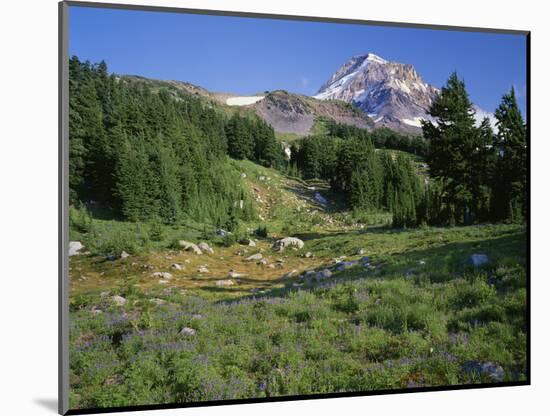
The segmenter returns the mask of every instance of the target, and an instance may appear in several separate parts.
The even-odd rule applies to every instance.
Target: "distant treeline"
[[[411,138],[387,129],[381,129],[370,132],[356,127],[327,122],[328,134],[303,138],[293,145],[291,165],[304,178],[320,178],[329,180],[334,190],[341,191],[347,195],[353,210],[388,210],[392,212],[395,226],[414,226],[423,224],[440,225],[468,224],[492,221],[523,221],[527,214],[527,144],[526,129],[518,107],[514,91],[504,95],[495,115],[497,122],[497,132],[493,132],[489,120],[485,119],[480,126],[476,126],[473,107],[463,83],[454,72],[428,112],[437,122],[422,122],[423,138]],[[429,180],[416,173],[411,157],[399,155],[393,157],[386,151],[375,151],[375,148],[397,149],[424,156],[429,166]]]
[[[428,148],[428,143],[422,136],[403,134],[385,127],[377,128],[370,132],[366,129],[350,125],[338,123],[330,118],[323,121],[330,136],[345,139],[351,138],[366,139],[370,139],[376,148],[385,149],[401,150],[421,156],[426,156]]]
[[[256,116],[236,114],[230,117],[203,100],[186,94],[165,89],[155,89],[145,81],[131,80],[110,75],[104,62],[92,64],[73,57],[70,61],[70,86],[69,157],[70,199],[72,204],[95,203],[131,221],[159,220],[166,223],[173,223],[186,216],[198,220],[219,224],[252,217],[253,207],[248,191],[242,187],[238,172],[230,165],[228,157],[247,158],[266,166],[276,166],[283,162],[283,153],[272,128]]]

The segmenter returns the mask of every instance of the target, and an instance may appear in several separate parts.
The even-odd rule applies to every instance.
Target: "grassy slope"
[[[313,198],[315,191],[331,198],[324,183],[305,183],[248,162],[234,162],[255,195],[259,219],[243,227],[242,233],[261,224],[267,225],[272,236],[294,234],[305,240],[304,250],[275,253],[271,249],[272,238],[257,239],[257,247],[222,247],[220,238],[209,240],[216,253],[202,256],[167,249],[173,238],[186,238],[197,242],[212,236],[211,229],[194,224],[164,230],[162,241],[150,243],[153,249],[111,262],[93,255],[71,257],[71,407],[96,407],[222,399],[440,385],[492,381],[488,376],[463,372],[462,365],[469,360],[495,363],[503,367],[506,380],[524,379],[526,370],[525,275],[526,248],[525,231],[520,225],[496,225],[394,231],[375,224],[384,220],[372,218],[374,225],[354,223],[338,204],[321,207]],[[359,258],[358,250],[362,248],[371,260],[371,268],[355,267],[336,273],[324,283],[307,283],[297,274],[285,278],[288,272],[332,267],[335,257],[346,256],[346,260]],[[107,238],[114,228],[130,228],[136,225],[95,221],[94,230]],[[268,260],[268,266],[245,261],[235,253],[247,249],[246,255],[261,251]],[[476,270],[466,262],[472,253],[486,253],[491,263]],[[246,275],[230,286],[218,286],[215,281],[225,279],[230,268]],[[149,276],[153,271],[170,271],[175,277],[164,284]],[[119,294],[127,299],[125,306],[115,306],[110,298]],[[196,329],[196,335],[187,337],[179,333],[184,326]],[[208,265],[210,274],[197,273],[199,265]],[[186,266],[178,272],[169,268],[173,262]],[[283,267],[268,267],[278,259],[284,260]]]

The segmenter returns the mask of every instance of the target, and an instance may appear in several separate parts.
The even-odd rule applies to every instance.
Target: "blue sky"
[[[105,59],[111,72],[185,81],[201,86],[213,91],[251,94],[268,90],[283,89],[308,95],[314,95],[321,85],[351,56],[371,52],[389,60],[412,64],[425,81],[440,88],[454,69],[465,81],[472,100],[485,110],[494,111],[502,95],[515,86],[521,110],[525,115],[526,57],[525,37],[521,35],[495,34],[343,24],[199,15],[76,7],[70,7],[70,23],[69,44],[70,54],[95,62]]]

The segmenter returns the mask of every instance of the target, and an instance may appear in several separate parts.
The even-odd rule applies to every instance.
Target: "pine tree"
[[[475,182],[472,177],[475,173],[473,168],[472,157],[476,150],[482,147],[481,138],[478,130],[475,126],[474,111],[463,81],[458,78],[457,74],[453,73],[430,108],[429,114],[436,119],[436,124],[424,121],[422,126],[424,136],[430,143],[430,148],[427,159],[430,166],[430,173],[432,177],[440,179],[443,185],[447,202],[451,208],[452,218],[448,218],[450,223],[470,224],[473,219],[474,191],[473,186]]]
[[[496,218],[514,221],[522,221],[527,213],[527,142],[526,129],[517,102],[513,87],[509,93],[504,95],[500,104],[495,113],[498,131],[495,143],[495,147],[499,150],[499,156],[496,163],[496,179],[494,185],[495,201],[493,205]]]

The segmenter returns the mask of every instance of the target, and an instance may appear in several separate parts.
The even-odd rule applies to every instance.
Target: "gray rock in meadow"
[[[310,252],[306,252],[304,255],[305,258],[310,258],[314,255]]]
[[[487,255],[485,254],[473,254],[470,256],[469,263],[472,265],[476,267],[489,263],[489,259]]]
[[[210,254],[214,254],[214,250],[205,242],[202,242],[198,244],[198,248],[203,252],[209,253]]]
[[[292,247],[300,249],[304,247],[304,243],[301,239],[294,237],[286,237],[275,242],[273,246],[273,248],[279,251],[283,251],[284,249],[288,247]]]
[[[248,246],[252,247],[256,247],[256,244],[254,240],[250,239],[248,243]]]
[[[504,369],[499,365],[495,363],[491,362],[470,361],[466,361],[462,367],[462,371],[466,373],[472,374],[476,374],[480,376],[485,376],[489,378],[495,382],[500,382],[504,380],[505,374]]]
[[[182,335],[186,336],[191,337],[196,335],[196,330],[192,328],[186,327],[185,327],[180,331],[180,335]]]
[[[200,265],[198,268],[198,272],[201,273],[209,273],[209,272],[208,268],[204,265]]]
[[[131,256],[125,251],[122,251],[120,255],[121,260],[122,259],[125,259]]]
[[[178,244],[183,250],[187,251],[191,251],[198,255],[200,255],[203,253],[202,252],[199,247],[195,244],[184,240],[180,240],[178,243]]]
[[[237,278],[246,276],[244,275],[246,274],[239,273],[233,270],[231,270],[228,275],[228,277],[233,278]]]
[[[288,278],[292,277],[297,274],[297,270],[295,269],[289,272],[284,275],[284,278]]]
[[[263,255],[261,253],[257,253],[250,256],[245,259],[247,261],[259,261],[263,259]]]
[[[184,268],[185,267],[177,263],[175,263],[171,265],[171,268],[175,270],[183,270]]]
[[[224,280],[220,280],[216,281],[216,286],[223,287],[227,286],[231,286],[235,284],[236,283],[232,280],[230,279],[226,279]]]
[[[325,269],[318,272],[317,273],[317,278],[321,280],[327,279],[332,277],[332,273],[330,270],[326,269]]]
[[[359,264],[359,261],[355,260],[351,261],[342,261],[338,263],[337,264],[334,268],[334,269],[338,271],[342,271],[349,268],[353,267]]]
[[[169,279],[173,278],[173,275],[171,273],[167,272],[155,272],[151,274],[151,277],[155,278],[164,279]]]
[[[162,299],[158,298],[154,298],[150,300],[150,301],[156,305],[159,306],[166,304],[166,301]]]
[[[73,241],[69,242],[68,252],[68,256],[72,256],[80,254],[79,251],[84,248],[84,245],[80,244],[82,243],[78,241]]]
[[[226,236],[227,234],[231,234],[231,233],[223,229],[219,229],[217,230],[216,231],[216,235],[221,236]]]
[[[364,255],[366,251],[362,248],[360,249],[358,249],[356,254],[362,256],[360,255]],[[368,260],[368,257],[367,258]]]
[[[117,295],[113,296],[112,295],[111,299],[115,305],[119,306],[123,306],[127,301],[124,297]]]

